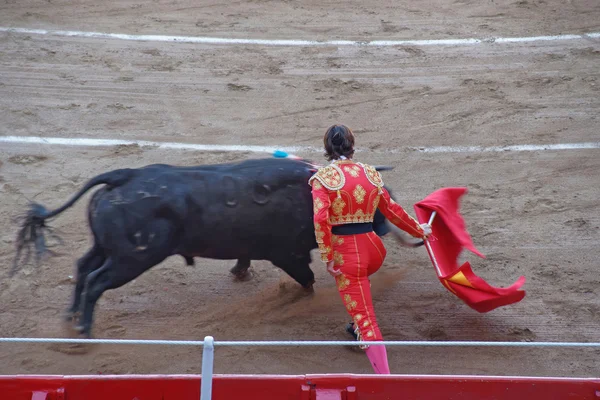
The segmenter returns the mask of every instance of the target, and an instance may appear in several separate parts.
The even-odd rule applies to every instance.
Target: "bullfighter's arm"
[[[391,198],[388,191],[382,187],[381,190],[382,193],[378,208],[390,222],[399,228],[405,231],[414,237],[421,238],[425,237],[425,232],[417,221],[407,214],[405,210]]]
[[[333,260],[333,253],[331,243],[331,226],[329,223],[329,209],[331,204],[327,190],[316,178],[312,182],[312,194],[313,200],[314,222],[316,240],[320,251],[322,261],[328,262]]]

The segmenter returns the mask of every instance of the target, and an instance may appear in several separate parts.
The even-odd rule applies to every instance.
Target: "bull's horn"
[[[383,171],[392,170],[396,167],[392,166],[375,166],[375,169],[378,171]]]

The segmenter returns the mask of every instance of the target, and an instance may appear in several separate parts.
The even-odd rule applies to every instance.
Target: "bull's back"
[[[110,246],[119,245],[114,239],[116,229],[123,240],[134,241],[135,235],[151,228],[156,219],[167,220],[178,234],[178,247],[180,252],[205,257],[229,259],[244,257],[266,260],[275,248],[290,252],[291,248],[311,249],[315,246],[311,225],[312,221],[311,193],[307,182],[311,173],[309,164],[293,160],[261,159],[228,164],[220,164],[192,167],[181,167],[156,164],[136,170],[134,177],[122,186],[112,188],[106,187],[97,192],[90,204],[90,220],[95,235],[100,238],[112,238]]]
[[[251,160],[235,165],[227,165],[222,168],[204,172],[196,178],[196,191],[189,193],[188,201],[189,209],[197,210],[193,215],[194,227],[188,230],[185,242],[185,248],[194,248],[203,250],[199,256],[228,259],[242,257],[257,259],[267,259],[276,247],[289,252],[291,248],[302,247],[306,249],[313,247],[314,238],[311,230],[312,214],[310,188],[307,183],[310,174],[309,167],[304,163],[287,160]]]

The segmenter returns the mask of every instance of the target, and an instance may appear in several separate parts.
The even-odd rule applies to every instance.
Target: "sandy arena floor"
[[[383,269],[373,277],[374,304],[386,340],[600,341],[600,247],[600,150],[421,153],[405,147],[488,146],[597,142],[600,136],[600,39],[450,46],[336,47],[280,47],[142,42],[5,33],[0,33],[0,135],[78,138],[135,139],[210,144],[319,146],[325,129],[334,122],[350,125],[357,135],[361,161],[397,167],[383,176],[401,203],[413,215],[412,204],[442,186],[468,186],[462,211],[475,244],[488,259],[467,256],[476,273],[493,285],[506,286],[525,274],[527,295],[523,302],[482,315],[470,309],[440,285],[424,248],[406,249],[386,238],[389,254]],[[208,36],[233,38],[390,40],[537,36],[600,31],[600,3],[592,0],[462,1],[412,0],[393,6],[384,1],[316,1],[302,2],[246,0],[225,5],[204,0],[115,2],[10,0],[0,3],[0,26],[121,33]],[[317,277],[316,293],[308,297],[295,282],[267,262],[254,262],[252,281],[236,282],[227,273],[233,261],[197,260],[197,267],[187,267],[179,256],[163,263],[124,287],[106,293],[96,310],[95,338],[200,339],[209,334],[220,340],[347,340],[343,327],[348,320],[332,280],[318,260],[312,264]],[[0,143],[0,337],[63,337],[70,334],[60,319],[71,299],[74,264],[91,243],[84,210],[89,196],[51,223],[62,231],[66,244],[39,268],[29,265],[10,280],[7,275],[14,254],[15,218],[31,199],[53,208],[65,202],[86,180],[105,170],[157,163],[188,165],[222,162],[264,156],[256,153],[169,151],[132,146],[87,148]],[[199,373],[202,352],[182,347],[0,344],[0,374]],[[547,376],[599,376],[597,349],[442,348],[393,348],[388,348],[392,372],[407,374],[481,374]],[[217,348],[215,373],[371,373],[371,368],[363,352],[345,348]],[[318,151],[300,155],[324,162]]]

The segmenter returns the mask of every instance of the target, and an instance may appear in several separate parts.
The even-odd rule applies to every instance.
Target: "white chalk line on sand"
[[[323,41],[287,39],[255,39],[225,38],[198,36],[152,35],[139,35],[115,33],[35,29],[12,27],[0,27],[0,32],[23,34],[50,35],[54,36],[75,37],[137,41],[164,42],[208,44],[231,45],[298,46],[404,46],[409,45],[413,46],[474,45],[486,43],[518,43],[544,41],[556,41],[590,39],[600,39],[600,32],[596,32],[580,34],[551,35],[545,36],[517,37],[462,38],[452,39],[391,40],[356,41],[348,40],[329,40]]]
[[[90,138],[70,138],[23,136],[0,136],[0,143],[27,144],[74,146],[89,147],[140,146],[161,149],[172,149],[197,151],[228,152],[272,153],[278,150],[290,153],[309,153],[322,152],[321,148],[309,146],[279,146],[235,145],[222,145],[169,142],[162,142],[139,140],[102,139]],[[539,145],[530,144],[501,146],[448,146],[426,147],[408,147],[377,149],[378,150],[358,149],[357,152],[391,153],[413,152],[432,153],[470,153],[503,152],[546,151],[593,149],[600,149],[600,142],[583,142],[579,143],[545,144]]]

